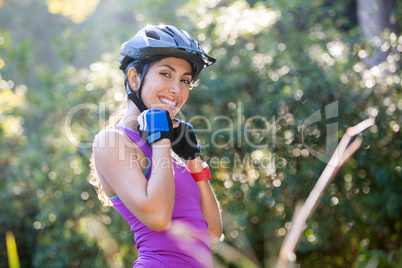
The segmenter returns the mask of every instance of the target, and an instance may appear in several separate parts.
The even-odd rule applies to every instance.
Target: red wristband
[[[209,168],[209,166],[205,163],[204,165],[203,163],[204,169],[204,170],[200,172],[196,173],[191,173],[191,174],[193,178],[196,182],[207,180],[211,180],[211,176]]]

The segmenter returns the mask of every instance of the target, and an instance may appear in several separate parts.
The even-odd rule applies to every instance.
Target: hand
[[[138,131],[142,139],[146,140],[148,144],[152,146],[155,142],[165,138],[168,138],[171,142],[173,138],[173,130],[172,121],[170,117],[169,112],[165,110],[144,110],[138,117]]]
[[[173,129],[173,133],[172,148],[177,155],[182,158],[186,160],[191,160],[196,158],[200,153],[200,147],[198,144],[193,126],[190,124],[181,120],[175,119],[174,126],[179,125]]]

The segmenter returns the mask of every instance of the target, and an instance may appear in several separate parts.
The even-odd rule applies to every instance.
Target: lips
[[[174,106],[172,107],[176,108],[179,102],[175,100],[166,98],[164,97],[159,97],[159,100],[163,103],[170,105],[168,106]]]

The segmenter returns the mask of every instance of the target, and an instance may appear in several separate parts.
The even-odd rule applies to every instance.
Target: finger
[[[179,122],[175,119],[173,119],[172,122],[173,128],[178,128],[180,124],[180,122]]]

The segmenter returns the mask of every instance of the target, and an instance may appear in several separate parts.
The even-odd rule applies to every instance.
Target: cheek
[[[187,102],[187,101],[189,97],[189,90],[187,90],[183,92],[183,103]]]
[[[182,102],[180,108],[183,106],[184,106],[184,105],[187,101],[189,96],[188,91],[186,94],[185,92],[182,96]]]
[[[153,104],[156,100],[157,102],[157,95],[158,95],[153,88],[147,88],[143,87],[141,93],[141,97],[144,103],[148,104],[149,105]]]

